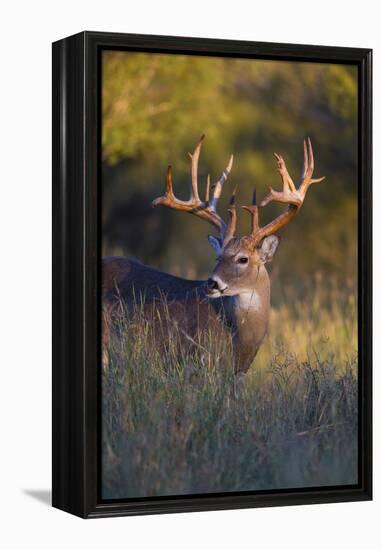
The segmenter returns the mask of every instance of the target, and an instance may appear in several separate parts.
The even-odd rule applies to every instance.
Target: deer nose
[[[207,284],[208,290],[219,290],[218,283],[214,279],[210,278],[207,280]]]
[[[210,277],[207,281],[207,287],[209,291],[216,290],[221,292],[222,293],[227,289],[227,285],[222,282],[219,278],[215,277]]]

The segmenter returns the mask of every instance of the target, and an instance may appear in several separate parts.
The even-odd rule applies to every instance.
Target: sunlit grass
[[[125,312],[119,320],[120,339],[115,339],[109,367],[103,373],[102,393],[103,429],[103,497],[120,498],[233,491],[241,491],[350,484],[357,483],[357,316],[353,288],[317,279],[301,299],[293,289],[282,289],[282,297],[272,311],[269,334],[248,374],[243,378],[235,377],[232,370],[232,348],[229,339],[208,331],[195,341],[179,347],[185,338],[173,329],[171,339],[166,338],[167,322],[164,308],[160,308],[160,321],[148,320],[143,307],[137,307],[134,316]]]

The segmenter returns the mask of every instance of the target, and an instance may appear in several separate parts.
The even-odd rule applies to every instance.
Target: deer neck
[[[267,330],[270,307],[270,281],[266,268],[262,265],[258,271],[253,287],[231,297],[224,298],[224,308],[225,317],[233,332],[233,337],[235,361],[235,371],[246,372],[254,359]]]
[[[267,325],[270,303],[270,280],[266,268],[262,265],[258,270],[253,287],[233,297],[234,303],[234,310],[235,322],[237,330],[242,333],[242,337],[251,339],[252,335],[262,331],[263,321]]]

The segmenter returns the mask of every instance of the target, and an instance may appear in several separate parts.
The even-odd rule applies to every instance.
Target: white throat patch
[[[244,311],[259,311],[261,308],[261,300],[259,295],[253,288],[253,290],[240,294],[236,298],[237,302],[237,306]]]

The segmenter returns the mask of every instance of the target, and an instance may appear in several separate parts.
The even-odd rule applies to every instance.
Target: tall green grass
[[[272,309],[268,336],[246,377],[236,377],[232,370],[232,349],[230,339],[207,331],[194,342],[179,349],[178,341],[183,341],[184,335],[172,333],[170,341],[158,342],[157,325],[145,315],[143,307],[137,307],[135,313],[121,315],[118,328],[120,335],[111,351],[109,367],[104,370],[102,382],[103,451],[102,460],[102,486],[104,498],[124,498],[339,485],[357,483],[357,312],[352,285],[339,286],[334,282],[317,278],[301,296],[292,289],[278,289],[277,306]]]

